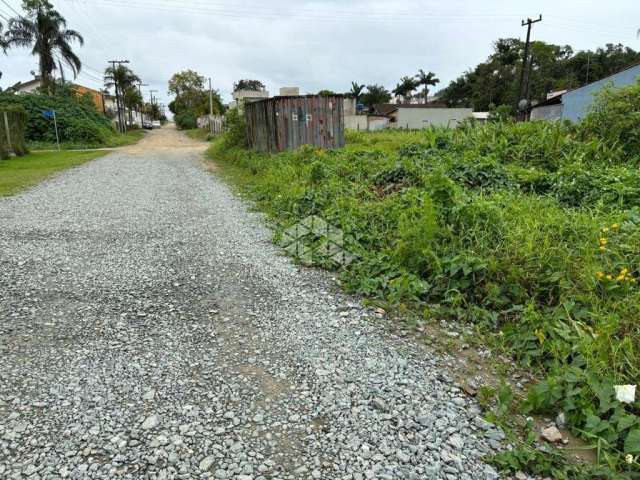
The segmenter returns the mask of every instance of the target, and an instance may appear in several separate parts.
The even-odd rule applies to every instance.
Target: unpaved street
[[[385,332],[378,319],[354,299],[338,293],[329,274],[297,267],[270,243],[270,231],[223,182],[204,170],[200,156],[204,147],[167,128],[151,132],[143,142],[66,172],[18,196],[0,200],[0,478],[147,479],[194,478],[237,479],[490,479],[498,476],[480,460],[497,446],[502,434],[478,417],[479,410],[453,383],[437,356]]]

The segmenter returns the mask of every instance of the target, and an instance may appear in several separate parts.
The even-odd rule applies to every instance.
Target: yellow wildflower
[[[596,273],[596,277],[599,279],[601,279],[605,276],[604,272],[599,271],[599,272]]]
[[[614,230],[619,228],[619,225],[617,223],[613,223],[615,224],[611,225],[611,228],[614,229]]]
[[[608,227],[604,227],[603,229],[602,227],[602,232],[606,233],[607,231],[608,233],[609,229]]]
[[[606,250],[605,246],[602,246],[602,245],[598,248],[602,251],[605,251]]]
[[[606,245],[608,243],[608,239],[604,237],[601,237],[599,240],[600,245]]]
[[[613,280],[613,276],[609,274],[606,278],[609,280]]]

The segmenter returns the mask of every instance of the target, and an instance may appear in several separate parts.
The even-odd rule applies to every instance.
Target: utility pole
[[[150,94],[150,102],[152,107],[152,111],[153,111],[154,99],[153,93],[159,91],[156,89],[151,89],[149,90]],[[155,120],[155,118],[152,119]]]
[[[213,101],[212,88],[211,77],[209,77],[209,104],[210,108],[209,119],[209,128],[211,135],[213,132]]]
[[[116,101],[118,113],[118,117],[119,129],[122,134],[126,131],[125,122],[125,118],[123,110],[124,106],[123,98],[121,100],[121,94],[119,86],[116,77],[115,79],[116,65],[126,64],[130,63],[129,60],[112,60],[107,62],[112,64],[114,75],[114,80],[116,97]]]
[[[138,82],[139,93],[141,98],[142,104],[141,108],[140,106],[141,127],[143,127],[144,121],[144,98],[142,94],[141,87],[144,86],[149,86],[149,84],[144,84],[140,82]]]
[[[530,42],[532,25],[542,21],[542,15],[539,15],[539,18],[535,20],[529,18],[525,21],[520,22],[522,27],[527,26],[527,33],[522,66],[519,87],[519,94],[516,106],[520,120],[524,120],[526,113],[526,109],[528,106],[528,101],[525,105],[529,79],[528,76],[529,69],[528,65],[529,59]]]

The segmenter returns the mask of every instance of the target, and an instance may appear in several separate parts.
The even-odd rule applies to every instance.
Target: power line
[[[13,6],[9,4],[6,0],[0,0],[1,1],[12,11],[18,16],[19,16],[23,15],[17,11],[17,10],[13,8]]]
[[[349,12],[326,14],[316,11],[285,10],[281,9],[259,10],[227,5],[223,7],[210,6],[211,4],[187,4],[183,2],[171,3],[175,0],[165,0],[160,3],[148,4],[140,1],[110,0],[93,0],[104,4],[164,11],[179,11],[185,13],[207,14],[225,17],[245,19],[249,18],[271,20],[286,17],[317,21],[335,21],[346,20],[350,22],[368,22],[379,23],[390,22],[397,23],[401,22],[408,23],[445,23],[469,21],[476,22],[484,22],[488,19],[511,19],[518,17],[515,15],[437,15],[385,13],[379,14],[373,13],[353,14]]]

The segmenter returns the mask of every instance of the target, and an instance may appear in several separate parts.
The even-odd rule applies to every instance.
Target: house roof
[[[541,102],[531,106],[533,108],[551,105],[558,104],[562,103],[562,97],[568,93],[576,91],[589,86],[596,83],[604,81],[614,76],[626,71],[640,66],[640,62],[629,66],[618,71],[612,74],[595,81],[589,83],[575,88],[566,90]]]
[[[398,110],[398,105],[392,104],[377,104],[373,106],[373,112],[378,115],[385,116],[386,116]]]

